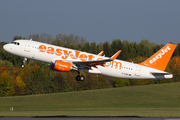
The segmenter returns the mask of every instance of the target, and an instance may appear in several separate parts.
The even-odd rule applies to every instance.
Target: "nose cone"
[[[3,47],[3,49],[7,52],[11,53],[12,51],[12,46],[9,44],[5,44]]]
[[[6,51],[8,51],[8,45],[7,44],[3,46],[3,49]]]

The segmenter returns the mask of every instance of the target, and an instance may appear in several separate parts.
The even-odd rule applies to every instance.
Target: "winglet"
[[[102,51],[97,55],[100,56],[102,55],[104,51]]]
[[[176,47],[176,46],[177,45],[168,43],[167,45],[162,48],[149,58],[145,61],[141,63],[138,63],[141,65],[157,69],[163,71],[164,71],[174,51]]]
[[[120,50],[112,56],[111,59],[116,59],[119,54],[120,54],[121,50]]]

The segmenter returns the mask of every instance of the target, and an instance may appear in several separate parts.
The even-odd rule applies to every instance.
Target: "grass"
[[[31,95],[26,96],[4,97],[0,97],[0,116],[130,116],[153,117],[180,117],[180,83],[167,83],[165,84],[147,85],[139,86],[125,87],[105,89],[93,90],[81,91],[73,92],[55,93],[51,94]],[[13,107],[14,111],[10,111],[10,107]]]

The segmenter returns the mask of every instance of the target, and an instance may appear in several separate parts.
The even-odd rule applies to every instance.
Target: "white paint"
[[[61,47],[49,44],[34,41],[24,40],[17,40],[13,42],[17,42],[21,44],[19,45],[11,44],[11,43],[4,45],[3,48],[8,52],[21,57],[35,60],[48,63],[49,64],[54,64],[56,60],[62,60],[71,63],[79,62],[79,66],[76,66],[78,71],[83,72],[98,74],[116,78],[131,79],[155,79],[172,78],[172,74],[162,71],[148,67],[133,63],[115,59],[116,63],[110,65],[108,61],[106,65],[109,65],[109,67],[105,67],[98,65],[95,66],[98,68],[92,67],[91,68],[91,69],[84,68],[88,66],[86,65],[81,61],[79,56],[77,59],[73,59],[69,56],[71,56],[78,50],[68,49],[70,48]],[[48,47],[52,47],[55,49],[53,50],[60,49],[69,51],[73,51],[72,52],[67,58],[68,59],[61,59],[63,58],[61,57],[66,55],[62,52],[61,56],[58,56],[54,54],[48,54],[45,52],[40,52],[38,48],[40,45],[44,45]],[[97,61],[98,58],[105,60],[111,58],[93,54],[80,51],[79,50],[80,54],[91,55],[95,56],[94,57],[90,62]],[[163,50],[161,55],[153,59],[160,59],[163,55],[164,54],[169,50],[172,48],[167,47],[167,48]],[[154,73],[159,73],[159,75],[158,76],[151,74]],[[36,57],[31,57],[34,56]]]

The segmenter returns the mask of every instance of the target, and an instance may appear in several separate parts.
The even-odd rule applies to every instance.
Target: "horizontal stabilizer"
[[[165,72],[164,73],[158,72],[151,72],[151,73],[155,78],[159,79],[172,78],[173,78],[173,75],[169,73]]]
[[[161,73],[155,72],[151,72],[152,75],[172,75],[169,73]]]

